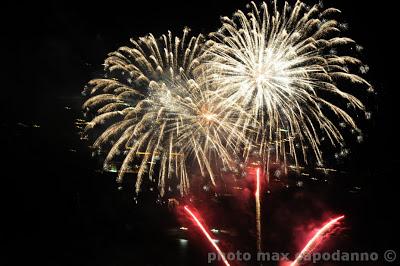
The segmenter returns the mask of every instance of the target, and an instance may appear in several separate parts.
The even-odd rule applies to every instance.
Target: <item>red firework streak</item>
[[[256,210],[256,221],[257,241],[257,251],[260,252],[261,252],[261,218],[260,211],[261,213],[260,194],[260,168],[257,168],[256,171],[256,188],[255,192]]]
[[[185,211],[190,215],[195,222],[196,225],[200,228],[202,232],[206,237],[211,244],[218,253],[222,259],[226,266],[230,266],[224,255],[218,246],[213,240],[210,235],[205,228],[205,227],[196,216],[189,208],[188,206],[184,206]]]
[[[315,244],[319,242],[326,233],[336,225],[338,221],[344,218],[344,215],[332,219],[328,222],[320,229],[317,232],[308,242],[306,246],[305,246],[297,257],[290,265],[291,266],[295,266],[299,264],[299,263],[305,255],[310,253],[315,248]]]

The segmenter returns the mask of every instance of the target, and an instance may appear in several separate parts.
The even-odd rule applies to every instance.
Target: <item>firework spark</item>
[[[333,8],[325,9],[319,5],[309,6],[299,1],[293,6],[285,2],[281,9],[275,0],[269,5],[263,2],[260,8],[252,1],[250,5],[250,12],[237,11],[232,18],[222,17],[222,26],[218,31],[211,34],[211,40],[207,42],[206,52],[201,56],[202,63],[199,69],[206,71],[205,80],[215,85],[217,95],[223,96],[224,100],[220,104],[227,108],[233,105],[241,105],[250,115],[247,119],[243,119],[248,138],[252,139],[252,144],[245,148],[244,158],[248,158],[250,152],[259,156],[264,164],[268,164],[273,151],[277,160],[282,158],[286,165],[287,153],[291,156],[297,165],[300,159],[307,163],[307,157],[313,156],[319,165],[324,164],[321,148],[321,139],[327,139],[334,146],[344,144],[343,134],[331,118],[336,117],[351,129],[359,131],[353,118],[359,111],[365,112],[365,108],[361,101],[350,93],[348,89],[360,86],[372,89],[370,84],[360,76],[367,67],[357,57],[358,45],[350,38],[342,36],[343,26],[334,18],[340,11]]]
[[[210,242],[213,247],[218,253],[219,255],[222,259],[225,265],[229,266],[230,265],[229,263],[222,252],[218,246],[211,237],[209,233],[207,231],[204,226],[192,211],[192,210],[189,209],[188,206],[184,206],[185,211],[188,213],[195,222],[197,226],[201,229],[202,233],[206,236],[207,240]]]
[[[84,110],[95,117],[85,126],[84,134],[88,135],[95,131],[100,132],[93,145],[94,149],[107,153],[103,168],[108,169],[112,163],[118,159],[123,160],[119,170],[118,181],[122,181],[123,176],[131,169],[134,164],[138,165],[136,184],[136,192],[140,190],[144,175],[147,174],[152,181],[158,181],[160,194],[164,195],[167,182],[174,178],[178,180],[178,186],[181,194],[187,193],[190,185],[187,168],[190,163],[197,162],[197,167],[203,176],[209,176],[215,186],[215,175],[213,167],[218,159],[226,169],[232,169],[232,155],[237,148],[239,139],[244,139],[240,130],[237,129],[238,121],[235,114],[239,108],[227,112],[214,102],[220,99],[210,94],[206,84],[201,87],[192,78],[192,70],[196,64],[202,41],[201,35],[187,40],[187,29],[181,39],[172,37],[171,33],[163,35],[159,41],[151,35],[132,42],[133,48],[123,47],[110,55],[105,62],[107,78],[92,80],[83,92],[90,96],[83,106]]]
[[[131,39],[132,48],[125,46],[118,49],[117,51],[110,53],[104,64],[108,79],[113,85],[120,84],[115,82],[111,82],[113,80],[136,87],[143,89],[147,89],[148,84],[152,81],[160,81],[166,78],[172,80],[178,79],[183,75],[192,79],[192,71],[199,63],[198,58],[202,52],[202,46],[204,42],[204,38],[201,34],[197,36],[189,38],[189,29],[185,27],[182,37],[173,36],[170,31],[159,38],[155,38],[152,34],[142,37],[137,40]]]
[[[295,266],[299,264],[304,256],[311,253],[316,247],[320,242],[325,235],[342,219],[344,218],[344,215],[332,219],[316,232],[314,236],[310,239],[300,253],[296,258],[290,265],[291,266]]]

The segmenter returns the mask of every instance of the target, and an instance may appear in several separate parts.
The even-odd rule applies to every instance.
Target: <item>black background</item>
[[[169,243],[161,230],[169,214],[150,205],[142,208],[134,207],[132,192],[118,191],[113,176],[93,173],[98,166],[85,145],[80,141],[73,123],[80,115],[81,91],[86,81],[101,74],[102,62],[108,53],[127,43],[130,37],[139,37],[151,32],[157,36],[169,30],[180,34],[183,26],[189,26],[194,33],[207,33],[219,27],[219,15],[231,15],[235,10],[244,8],[246,1],[202,1],[107,1],[80,2],[58,1],[11,5],[2,11],[2,45],[2,65],[6,69],[2,78],[1,130],[3,135],[2,186],[3,219],[8,224],[4,227],[8,264],[19,264],[25,261],[47,265],[175,265],[176,251]],[[358,197],[347,196],[346,191],[334,187],[325,197],[331,204],[351,215],[354,240],[350,245],[355,249],[378,250],[395,249],[398,232],[398,167],[400,163],[398,134],[399,94],[397,76],[398,25],[394,8],[389,1],[341,1],[325,1],[326,6],[335,6],[343,11],[343,16],[350,26],[349,34],[365,48],[364,57],[371,70],[367,76],[379,94],[374,101],[372,120],[366,133],[366,140],[352,151],[350,170],[363,189]],[[194,264],[194,260],[185,258],[181,264]],[[159,248],[164,250],[154,255]]]

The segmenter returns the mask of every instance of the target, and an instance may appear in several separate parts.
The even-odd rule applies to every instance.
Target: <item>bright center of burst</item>
[[[208,106],[206,105],[200,109],[199,117],[201,118],[201,123],[205,123],[209,124],[215,121],[216,117],[216,114],[210,111]]]
[[[213,120],[215,118],[215,114],[209,113],[207,113],[202,116],[207,120]]]
[[[274,51],[271,49],[267,48],[264,54],[263,60],[255,64],[253,70],[252,77],[257,86],[264,89],[273,86],[282,86],[287,87],[290,83],[290,77],[288,74],[288,69],[290,62],[285,58],[285,54],[281,52]]]
[[[215,119],[216,115],[212,113],[203,113],[205,114],[201,114],[202,120],[201,122],[203,123],[207,123],[208,124],[213,123],[213,122]]]

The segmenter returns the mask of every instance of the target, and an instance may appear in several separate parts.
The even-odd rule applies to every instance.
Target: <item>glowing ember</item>
[[[196,216],[188,207],[189,206],[184,206],[185,211],[192,217],[196,224],[201,230],[211,244],[218,253],[222,259],[225,264],[225,265],[230,266],[224,255],[220,249],[217,245],[213,240],[210,235],[207,231],[204,226],[199,220]]]
[[[324,235],[331,229],[333,228],[336,223],[340,220],[344,218],[344,215],[343,215],[329,221],[320,229],[317,232],[308,242],[306,246],[305,246],[297,257],[290,265],[291,266],[296,266],[301,261],[304,256],[312,251],[315,244],[319,242]]]

